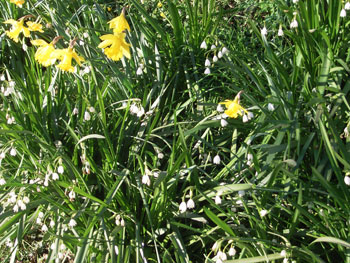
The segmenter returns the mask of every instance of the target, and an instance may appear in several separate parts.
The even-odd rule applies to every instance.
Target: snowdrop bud
[[[266,36],[267,34],[267,30],[265,26],[261,29],[261,35]]]
[[[119,253],[119,251],[118,246],[114,246],[114,249],[117,256]]]
[[[214,63],[218,61],[218,57],[215,55],[214,55],[212,60],[213,60]]]
[[[222,51],[222,55],[224,55],[228,54],[229,51],[228,50],[226,47],[223,47],[221,53]],[[220,58],[220,57],[219,56],[219,58]]]
[[[206,68],[204,72],[205,75],[209,75],[211,72],[209,68]]]
[[[0,81],[5,81],[5,77],[4,74],[1,74],[0,77]]]
[[[224,127],[228,125],[228,123],[225,119],[221,119],[220,122],[221,126]]]
[[[15,148],[11,148],[10,153],[11,156],[16,156],[17,153]]]
[[[350,178],[347,174],[344,178],[344,181],[346,185],[350,185]]]
[[[218,205],[222,203],[221,197],[220,197],[219,193],[218,193],[215,198],[215,204],[217,204]]]
[[[141,67],[138,67],[137,72],[136,70],[136,75],[142,75],[143,73],[143,71]]]
[[[229,256],[235,256],[236,252],[236,250],[232,247],[231,247],[228,252]]]
[[[28,47],[23,41],[22,48],[24,52],[25,50],[25,53],[28,49]]]
[[[151,181],[150,180],[150,176],[149,178],[148,174],[146,174],[142,176],[142,183],[146,185],[150,186]]]
[[[253,118],[254,118],[254,114],[252,112],[248,112],[248,118],[249,120]]]
[[[218,53],[218,57],[219,59],[223,57],[223,55],[222,51],[219,51]]]
[[[249,121],[248,116],[249,115],[244,114],[242,120],[244,123]]]
[[[64,170],[63,166],[59,165],[61,166],[58,166],[57,171],[59,174],[63,174]]]
[[[282,27],[280,26],[279,30],[278,31],[278,36],[283,36],[284,34]]]
[[[282,257],[286,257],[287,255],[287,254],[286,250],[282,250],[280,254]]]
[[[203,41],[200,46],[201,49],[207,49],[207,45],[205,41]]]
[[[189,209],[193,209],[195,206],[194,200],[192,198],[188,200],[187,203],[187,208]]]
[[[269,111],[274,111],[275,109],[273,104],[272,103],[268,103],[268,106],[267,107]]]
[[[125,222],[123,218],[122,218],[120,222],[120,226],[124,227],[125,226]]]
[[[182,201],[179,206],[179,209],[181,213],[182,213],[186,212],[187,208],[187,206],[186,202]]]
[[[213,160],[213,163],[219,165],[221,161],[220,156],[218,155],[216,155]]]
[[[91,116],[89,112],[87,111],[85,111],[84,116],[84,120],[87,121],[91,120]]]
[[[345,5],[344,9],[346,10],[350,10],[350,2],[347,2]]]
[[[260,212],[260,216],[263,217],[267,215],[268,211],[266,210],[261,210]]]
[[[340,13],[340,17],[346,17],[346,10],[344,9],[342,9]]]
[[[211,46],[211,50],[216,49],[216,45],[212,44]]]
[[[159,160],[160,159],[163,159],[164,158],[164,154],[160,152],[159,152],[157,156]]]
[[[210,60],[208,59],[205,60],[205,65],[206,67],[210,67],[211,65]]]

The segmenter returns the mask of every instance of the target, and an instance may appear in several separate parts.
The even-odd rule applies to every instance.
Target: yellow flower
[[[25,0],[10,0],[10,3],[13,3],[20,7],[22,7],[22,6],[25,2]]]
[[[23,24],[24,20],[23,18],[18,21],[14,20],[15,19],[10,19],[4,22],[4,23],[13,25],[10,31],[5,31],[8,37],[9,37],[14,41],[17,43],[18,41],[18,36],[22,31],[25,37],[29,37],[30,36],[30,32],[28,28],[26,28]]]
[[[27,24],[29,30],[31,31],[35,31],[44,32],[42,29],[42,25],[39,23],[29,21],[25,23]]]
[[[31,43],[36,46],[40,46],[36,52],[35,55],[35,60],[37,61],[45,67],[47,67],[55,63],[56,59],[57,58],[53,57],[53,52],[55,51],[54,44],[52,43],[48,43],[45,41],[41,39],[36,39],[38,40],[32,40]]]
[[[109,58],[115,61],[116,61],[120,60],[123,56],[127,57],[129,60],[131,56],[129,48],[130,44],[126,43],[125,38],[125,33],[116,33],[112,34],[109,34],[101,36],[100,39],[104,42],[101,42],[98,46],[98,48],[103,48],[104,52],[107,56]]]
[[[162,13],[161,11],[160,15],[162,18],[166,18],[166,16],[163,11]]]
[[[56,66],[62,70],[70,72],[74,72],[75,68],[71,65],[72,61],[72,59],[73,57],[80,66],[82,61],[84,61],[84,58],[79,56],[78,55],[74,50],[73,48],[75,40],[74,42],[72,41],[69,47],[65,49],[62,49],[56,50],[52,53],[52,57],[62,61]]]
[[[125,30],[128,29],[126,30],[130,31],[130,27],[125,17],[124,13],[125,13],[124,8],[121,14],[121,15],[113,19],[108,22],[110,24],[110,28],[114,30],[112,31],[115,33],[121,33]]]
[[[158,2],[157,7],[160,8],[162,7],[162,3],[160,2]]]
[[[243,112],[244,113],[248,114],[248,111],[242,107],[239,103],[239,96],[235,96],[237,97],[232,101],[233,100],[226,100],[223,102],[218,103],[220,104],[224,104],[226,108],[225,112],[224,113],[230,117],[232,118],[236,118],[239,116],[237,115],[243,116]]]

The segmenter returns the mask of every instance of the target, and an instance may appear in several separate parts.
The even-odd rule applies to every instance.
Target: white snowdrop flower
[[[29,197],[25,196],[23,198],[23,202],[26,204],[28,204],[30,201]]]
[[[211,72],[209,68],[206,68],[204,72],[205,75],[209,75]]]
[[[216,49],[216,45],[214,44],[211,45],[211,50]]]
[[[213,60],[214,63],[218,61],[218,57],[215,55],[214,55],[212,60]]]
[[[0,155],[0,160],[4,159],[6,157],[6,153],[5,152],[1,152]]]
[[[118,226],[120,226],[121,222],[120,221],[120,215],[117,215],[116,218],[115,224]]]
[[[90,106],[92,107],[89,107],[89,111],[92,113],[96,113],[94,112],[96,111],[94,107]]]
[[[44,214],[41,210],[38,214],[38,218],[41,218],[41,220],[44,216]]]
[[[17,199],[17,194],[16,196],[15,192],[10,192],[9,195],[10,196],[9,201],[11,203],[16,203]]]
[[[141,105],[139,109],[139,110],[136,115],[138,116],[136,117],[140,117],[139,118],[143,116],[145,113],[145,111],[143,107]]]
[[[187,208],[187,206],[186,202],[182,201],[179,206],[179,209],[181,213],[182,213],[186,212]]]
[[[72,114],[74,115],[78,115],[79,111],[77,107],[76,106],[73,110]]]
[[[0,178],[0,186],[7,184],[6,183],[5,179],[4,178]]]
[[[217,154],[213,159],[213,163],[219,165],[221,161],[221,159],[219,155]]]
[[[243,190],[242,190],[238,191],[238,193],[239,197],[243,197],[245,195],[245,191]]]
[[[206,67],[210,67],[211,65],[210,60],[208,59],[205,60],[205,65]]]
[[[293,0],[293,3],[296,4],[297,4],[299,0]]]
[[[13,89],[14,88],[16,83],[14,83],[16,82],[12,80],[8,83],[9,85],[9,87]]]
[[[64,253],[60,252],[58,252],[58,258],[56,258],[55,263],[59,263],[59,261],[57,261],[57,259],[62,260],[64,257]]]
[[[82,46],[85,44],[83,40],[79,40],[79,45]]]
[[[19,211],[19,207],[16,203],[13,208],[13,212],[18,212]]]
[[[0,81],[5,81],[6,80],[4,74],[1,74],[0,77]]]
[[[288,258],[284,258],[283,261],[283,263],[288,263],[288,261],[289,263]]]
[[[218,56],[219,59],[223,57],[223,55],[222,51],[219,51],[217,56]]]
[[[163,159],[164,158],[164,154],[161,152],[160,151],[157,155],[158,159]]]
[[[59,167],[58,165],[57,171],[59,174],[63,174],[64,172],[64,168],[61,164]]]
[[[87,121],[91,120],[91,116],[89,112],[87,111],[85,111],[84,116],[84,120]]]
[[[346,10],[350,10],[350,2],[346,2],[344,9]]]
[[[47,232],[48,230],[48,226],[47,228],[46,224],[44,224],[41,229],[43,232]]]
[[[247,161],[252,161],[253,159],[253,155],[250,153],[248,153],[247,156]]]
[[[264,26],[261,30],[261,35],[266,36],[267,34],[267,28]]]
[[[260,216],[263,217],[267,215],[268,211],[266,210],[261,210],[260,212]]]
[[[12,147],[10,151],[10,155],[12,156],[16,156],[17,152],[15,148]]]
[[[286,250],[282,250],[280,254],[282,257],[286,257],[287,255],[287,254]]]
[[[244,114],[242,120],[244,123],[249,121],[248,116],[247,114]]]
[[[272,103],[268,103],[267,107],[269,111],[274,111],[275,109],[274,105]]]
[[[290,28],[292,29],[293,28],[297,28],[298,27],[298,23],[296,19],[294,18],[290,24]]]
[[[222,51],[222,55],[224,55],[228,54],[229,51],[228,50],[226,47],[223,47],[221,53]],[[219,56],[219,58],[220,58],[220,57]]]
[[[52,172],[52,178],[54,181],[59,179],[59,177],[58,173],[54,172],[53,174]]]
[[[114,246],[114,249],[117,256],[119,253],[119,251],[118,246]]]
[[[22,48],[24,52],[25,50],[25,53],[28,49],[28,47],[23,41]]]
[[[201,49],[207,49],[207,45],[205,41],[203,41],[200,46]]]
[[[125,226],[125,222],[123,218],[122,218],[120,222],[120,226],[124,227]]]
[[[344,181],[346,185],[350,185],[350,178],[347,174],[344,178]]]
[[[19,199],[17,203],[21,210],[25,210],[26,208],[26,206],[24,202],[22,202],[24,201],[20,199],[20,201]]]
[[[142,75],[143,73],[143,71],[141,67],[140,66],[137,68],[136,75]]]
[[[342,18],[346,17],[346,10],[343,8],[340,13],[340,17],[344,17]]]
[[[51,229],[52,228],[56,225],[55,224],[54,220],[51,220],[49,226],[50,224]]]
[[[60,250],[64,250],[62,251],[66,250],[66,248],[65,244],[62,243],[60,246]]]
[[[72,190],[71,190],[68,195],[70,200],[73,201],[75,199],[76,195],[74,191]]]
[[[280,25],[278,32],[278,36],[283,36],[284,34],[282,27]]]
[[[254,114],[252,112],[248,112],[247,116],[248,114],[248,120],[252,120],[250,119],[254,118]]]
[[[55,243],[52,243],[50,247],[53,251],[54,250],[56,246]]]
[[[228,124],[228,123],[225,119],[221,119],[220,121],[220,125],[223,127],[227,126]]]
[[[220,204],[222,203],[222,200],[219,194],[218,193],[215,197],[215,204],[219,205]]]
[[[68,222],[68,226],[73,228],[74,227],[78,224],[77,223],[74,219],[70,219],[69,224]]]
[[[219,112],[224,112],[225,109],[224,108],[222,104],[218,104],[216,110]]]
[[[139,109],[136,104],[133,103],[130,107],[129,109],[131,114],[135,114],[136,115],[138,113]]]
[[[89,36],[90,35],[86,32],[84,32],[83,35],[84,38],[88,38]]]
[[[7,121],[7,125],[8,123],[10,125],[15,123],[15,118],[14,117],[10,117]]]
[[[91,70],[91,68],[92,67],[88,66],[84,68],[83,73],[84,74],[89,74]]]
[[[344,130],[344,136],[347,137],[349,136],[349,131],[348,127],[345,127]],[[1,156],[2,152],[0,155],[0,159],[1,161]]]
[[[224,261],[227,260],[227,256],[225,252],[219,251],[217,254],[218,258],[219,258]]]
[[[229,256],[235,256],[236,252],[235,248],[233,247],[231,247],[228,252]]]
[[[142,177],[142,183],[146,185],[150,186],[151,183],[150,178],[148,174],[144,174]]]
[[[186,203],[188,209],[193,209],[195,206],[194,200],[191,198],[187,201],[187,205]]]

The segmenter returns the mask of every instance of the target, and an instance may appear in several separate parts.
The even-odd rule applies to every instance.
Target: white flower
[[[346,10],[344,9],[342,9],[340,13],[340,17],[346,17]]]
[[[9,193],[10,199],[9,197],[9,202],[12,203],[16,203],[17,199],[17,194],[16,196],[15,191],[14,193],[13,191]]]
[[[203,41],[200,46],[201,49],[207,49],[207,45],[205,41]]]
[[[222,51],[219,51],[218,53],[218,57],[219,59],[223,57],[223,55]]]
[[[346,185],[350,185],[350,178],[347,174],[344,178],[344,181]]]
[[[57,171],[59,174],[63,174],[64,172],[64,168],[61,164],[59,167],[58,165]]]
[[[118,246],[114,246],[114,249],[117,256],[119,253],[119,251]]]
[[[160,151],[157,155],[158,159],[163,159],[164,158],[164,154],[161,152]]]
[[[344,136],[347,137],[349,136],[349,132],[348,127],[345,127],[344,130]],[[2,152],[0,155],[0,161],[2,159],[1,156]]]
[[[179,206],[179,209],[181,213],[182,213],[186,212],[187,208],[187,206],[186,202],[182,201]]]
[[[84,32],[83,35],[84,38],[88,38],[89,36],[90,35],[86,32]]]
[[[44,214],[41,210],[38,214],[38,218],[43,218],[44,216]]]
[[[219,163],[220,165],[221,160],[220,156],[217,154],[213,159],[213,163],[218,165]]]
[[[129,109],[131,114],[135,114],[136,115],[139,111],[139,109],[137,105],[133,103],[130,107]]]
[[[5,81],[5,77],[4,74],[1,74],[0,77],[0,81]]]
[[[70,200],[73,201],[75,199],[76,195],[74,191],[72,190],[71,190],[68,195]]]
[[[21,210],[25,210],[26,208],[26,206],[24,202],[22,201],[24,200],[19,199],[17,203]]]
[[[91,120],[91,116],[89,112],[87,111],[85,111],[84,116],[84,120],[87,121]]]
[[[210,60],[208,59],[205,60],[205,65],[206,67],[210,67],[211,65]]]
[[[148,185],[149,187],[151,183],[150,178],[148,174],[144,174],[142,177],[142,183]]]
[[[223,203],[222,202],[221,198],[219,194],[218,193],[215,197],[215,204],[219,205],[219,204]]]
[[[284,34],[282,27],[280,27],[278,31],[278,36],[283,36]]]
[[[10,155],[12,156],[16,156],[17,153],[15,148],[12,147],[10,151]]]
[[[0,186],[3,185],[7,184],[6,183],[5,179],[4,178],[0,178]]]
[[[13,208],[13,212],[18,212],[19,208],[19,207],[16,203]]]
[[[143,71],[141,67],[139,66],[136,72],[136,75],[142,75],[143,73]]]
[[[73,227],[77,225],[77,223],[74,219],[70,219],[68,226],[71,227]]]
[[[229,52],[227,48],[225,47],[223,47],[221,53],[222,51],[222,55],[224,55],[228,53]]]
[[[244,123],[249,121],[248,116],[249,115],[244,114],[242,120]]]
[[[267,30],[265,26],[261,29],[261,35],[266,36],[267,34]]]
[[[211,72],[209,68],[206,68],[204,72],[205,75],[209,75]]]
[[[211,46],[211,50],[216,49],[216,45],[212,44]]]
[[[267,107],[269,111],[274,111],[275,109],[274,105],[272,103],[268,103]]]
[[[139,118],[143,116],[145,112],[144,108],[141,106],[140,106],[139,110],[136,115],[138,116],[136,117],[140,117]]]
[[[9,87],[12,88],[14,88],[16,83],[14,82],[16,81],[11,80],[9,83]]]
[[[117,215],[116,218],[116,222],[115,222],[117,226],[120,226],[121,222],[120,224],[120,215]]]
[[[193,209],[195,206],[194,200],[191,198],[187,201],[187,205],[186,203],[188,209]]]
[[[89,106],[89,110],[92,114],[93,113],[95,112],[95,108],[91,106],[90,108]]]
[[[220,122],[221,126],[224,127],[228,125],[228,123],[225,119],[221,119]]]
[[[283,263],[288,263],[288,261],[289,263],[288,258],[284,258],[283,261]]]
[[[58,173],[54,172],[53,174],[52,172],[52,179],[54,180],[58,180],[59,178],[59,177]]]
[[[297,28],[298,27],[298,23],[296,19],[294,18],[290,24],[290,28]]]
[[[346,10],[350,10],[350,2],[347,2],[345,5],[344,9]]]
[[[0,155],[0,160],[4,159],[6,155],[6,153],[5,152],[1,152]],[[344,129],[344,131],[345,131],[345,130]]]
[[[295,4],[298,3],[299,0],[293,0],[294,5]]]
[[[286,250],[282,250],[280,254],[282,257],[286,257],[287,255],[287,254]]]
[[[120,222],[120,226],[124,227],[125,226],[125,222],[123,218],[122,218]]]
[[[226,253],[222,252],[223,251],[218,251],[217,256],[217,258],[224,261],[228,259],[227,258]]]
[[[90,66],[88,66],[83,69],[83,74],[89,74],[91,70]]]
[[[253,117],[254,119],[254,114],[252,112],[248,112],[248,120],[252,119]]]
[[[263,217],[267,215],[268,211],[266,210],[261,210],[260,212],[260,216]]]
[[[55,223],[52,219],[50,222],[50,227],[54,227],[55,225]]]
[[[238,193],[239,197],[243,197],[245,195],[245,191],[243,190],[242,190],[238,191]]]
[[[212,60],[213,60],[214,63],[218,61],[218,57],[215,55],[214,55]]]
[[[218,104],[216,110],[219,112],[224,112],[225,109],[224,108],[222,105],[223,104]]]
[[[72,114],[74,115],[78,115],[79,111],[78,108],[75,107],[73,110]]]
[[[47,228],[46,224],[44,224],[41,229],[43,232],[49,231],[48,230],[48,226]]]
[[[26,204],[28,204],[30,201],[29,197],[25,196],[23,198],[23,202]]]
[[[235,248],[233,247],[231,247],[228,252],[229,256],[235,256],[236,252]]]

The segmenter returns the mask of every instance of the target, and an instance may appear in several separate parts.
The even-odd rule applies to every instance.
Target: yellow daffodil
[[[232,100],[226,100],[223,102],[218,103],[220,104],[224,104],[226,108],[225,112],[224,113],[230,117],[232,118],[236,118],[239,116],[237,115],[243,116],[244,113],[248,114],[248,111],[239,104],[240,92],[235,98],[232,102]]]
[[[31,31],[35,31],[44,32],[42,29],[43,26],[39,23],[29,21],[25,23],[27,24],[29,30]]]
[[[80,66],[82,61],[83,63],[84,59],[85,58],[78,56],[78,54],[74,51],[73,47],[75,43],[75,40],[72,40],[68,48],[64,49],[55,50],[52,54],[52,57],[62,61],[56,66],[59,68],[64,71],[73,72],[75,71],[75,68],[71,65],[72,61],[72,59],[75,59]]]
[[[130,59],[130,49],[129,51],[130,44],[128,44],[125,40],[125,33],[116,33],[112,34],[109,34],[101,36],[100,39],[104,42],[101,42],[98,46],[98,48],[103,48],[104,52],[107,56],[109,58],[115,61],[119,60],[124,56]]]
[[[113,19],[108,22],[111,29],[113,29],[113,32],[116,33],[121,33],[125,30],[126,30],[130,31],[130,27],[125,17],[125,10],[124,8],[121,14],[121,15]]]
[[[23,33],[25,37],[29,37],[30,36],[30,32],[28,28],[23,25],[24,20],[22,17],[19,21],[13,20],[15,19],[10,19],[4,22],[4,23],[13,25],[10,31],[5,31],[5,32],[9,38],[10,37],[13,41],[18,42],[18,38],[20,33],[23,32]]]
[[[39,46],[35,54],[35,60],[37,61],[45,67],[47,67],[55,63],[56,59],[57,58],[53,57],[53,52],[55,51],[54,44],[53,42],[49,43],[41,39],[36,39],[38,40],[32,40],[31,43],[36,46]]]
[[[20,7],[22,7],[22,6],[25,2],[25,0],[10,0],[10,3],[13,3]]]

